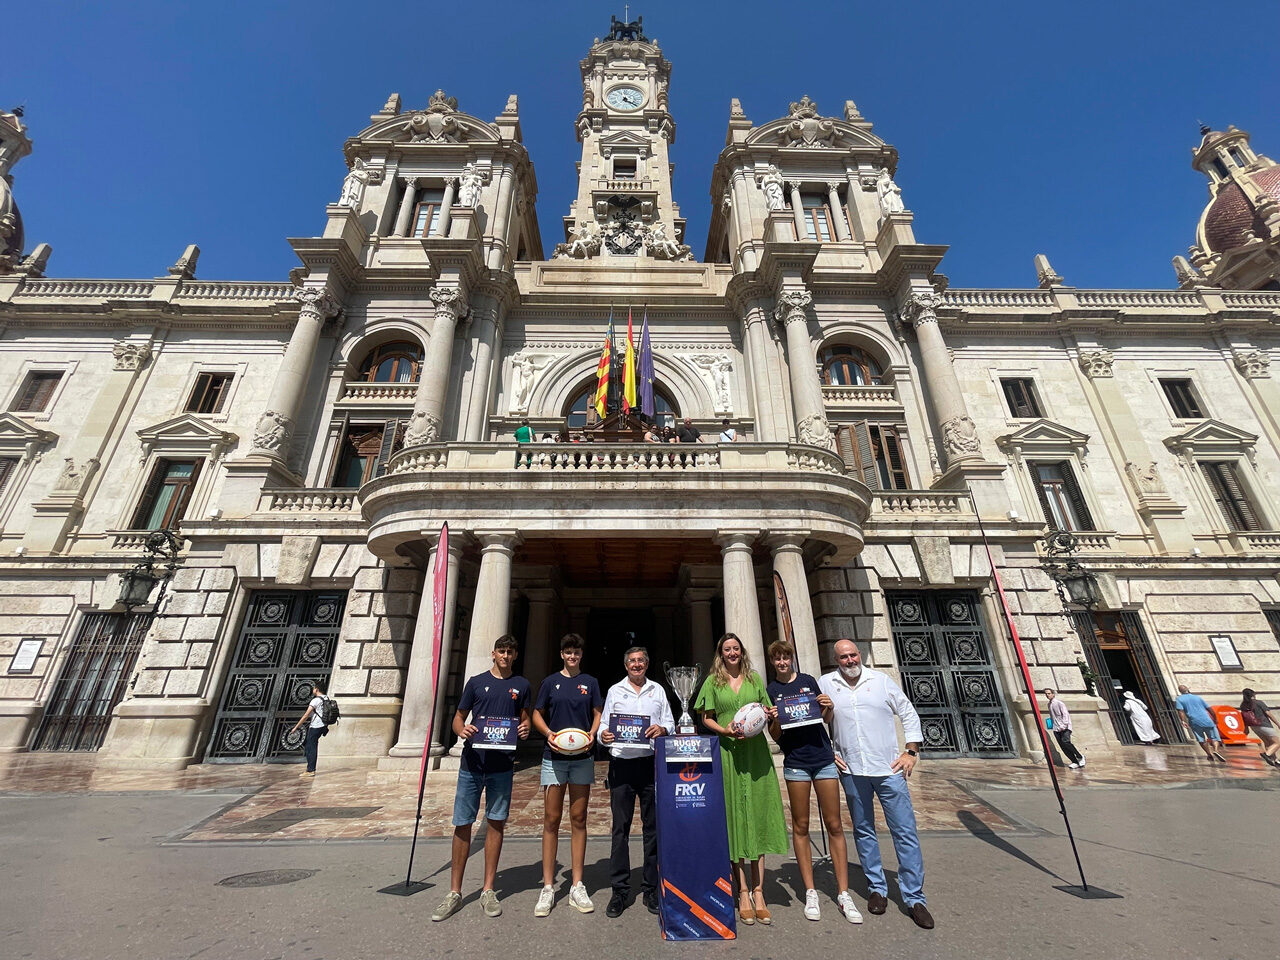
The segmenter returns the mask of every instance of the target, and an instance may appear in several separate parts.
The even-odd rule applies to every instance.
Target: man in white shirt
[[[631,870],[629,839],[636,799],[640,800],[644,857],[642,887],[643,903],[652,914],[658,911],[658,879],[655,795],[654,738],[667,735],[675,727],[672,712],[664,687],[647,677],[649,658],[645,647],[633,646],[623,654],[627,677],[609,688],[602,710],[599,729],[601,742],[610,747],[608,780],[611,796],[612,828],[611,873],[612,896],[606,910],[607,917],[617,918],[629,904]],[[622,744],[617,742],[612,730],[612,718],[619,715],[639,716],[649,719],[644,733],[646,744]]]
[[[821,677],[818,688],[833,700],[831,732],[838,767],[853,821],[856,847],[871,892],[867,904],[871,914],[884,914],[887,907],[887,886],[876,832],[873,797],[878,797],[892,838],[899,865],[898,882],[905,906],[916,925],[928,930],[935,926],[923,893],[923,863],[912,802],[906,780],[916,765],[922,738],[919,715],[896,682],[883,673],[863,666],[855,643],[844,638],[834,645],[838,669]],[[903,724],[906,748],[899,751],[895,715]]]

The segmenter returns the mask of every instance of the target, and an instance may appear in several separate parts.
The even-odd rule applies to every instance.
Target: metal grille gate
[[[1137,614],[1129,611],[1114,614],[1120,621],[1132,660],[1146,691],[1133,691],[1144,701],[1162,744],[1187,742],[1183,726],[1171,702],[1163,681],[1153,659],[1147,638]],[[1108,713],[1118,739],[1125,745],[1141,744],[1123,707],[1123,692],[1115,688],[1112,675],[1102,651],[1093,614],[1074,611],[1071,615],[1077,634],[1081,640],[1089,667],[1097,676],[1096,687],[1108,705]]]
[[[254,592],[249,599],[249,610],[238,640],[205,759],[211,762],[292,762],[302,759],[303,731],[289,732],[305,710],[311,695],[311,683],[316,680],[327,689],[346,600],[344,592]]]
[[[905,693],[920,713],[924,750],[935,756],[1014,756],[1014,749],[1002,692],[981,620],[978,596],[972,591],[886,592],[895,651]]]
[[[33,750],[66,751],[95,751],[102,745],[114,707],[122,700],[136,664],[143,640],[152,619],[151,615],[93,614],[85,617],[56,681],[32,745]]]

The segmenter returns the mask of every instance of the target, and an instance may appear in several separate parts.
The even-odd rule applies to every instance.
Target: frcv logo
[[[702,777],[702,773],[698,771],[696,765],[691,763],[683,767],[679,775],[680,782],[674,785],[674,797],[679,798],[701,798],[704,794],[707,784],[698,782]]]

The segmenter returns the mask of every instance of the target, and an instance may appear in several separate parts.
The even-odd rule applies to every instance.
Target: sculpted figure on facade
[[[461,207],[474,208],[478,206],[481,189],[484,183],[484,176],[473,163],[467,163],[459,176],[458,203]]]
[[[1079,350],[1078,362],[1084,373],[1091,379],[1103,377],[1112,377],[1112,370],[1114,357],[1111,351],[1103,348],[1093,348]]]
[[[49,259],[52,253],[52,246],[47,243],[40,243],[35,248],[19,265],[18,272],[30,277],[37,278],[43,277]]]
[[[844,119],[848,122],[859,122],[864,119],[853,100],[846,100],[844,104]]]
[[[790,104],[790,121],[784,130],[783,141],[785,146],[805,148],[827,148],[833,146],[836,131],[834,121],[819,116],[816,103],[806,95],[799,101]]]
[[[338,205],[355,209],[359,207],[367,185],[370,179],[370,174],[362,158],[356,157],[353,163],[353,167],[344,180]]]
[[[293,421],[285,415],[268,409],[260,417],[256,425],[253,440],[253,451],[281,457],[286,454],[293,431]]]
[[[1134,487],[1142,497],[1167,497],[1167,491],[1155,462],[1150,462],[1144,467],[1132,462],[1128,462],[1125,466],[1126,471]]]
[[[1172,258],[1172,263],[1178,283],[1180,289],[1188,289],[1207,284],[1207,280],[1202,273],[1183,256],[1176,256]]]
[[[769,211],[785,209],[785,202],[783,184],[783,178],[777,167],[770,165],[758,179],[760,187],[765,196],[766,206]]]
[[[82,490],[84,485],[97,469],[99,465],[99,458],[89,458],[78,464],[72,457],[66,457],[64,461],[64,466],[54,485],[54,492],[79,494]]]
[[[1064,284],[1064,278],[1054,270],[1046,254],[1037,254],[1034,258],[1034,263],[1037,274],[1038,286],[1042,289],[1048,289],[1056,285]]]
[[[949,420],[942,424],[943,446],[949,460],[977,455],[980,453],[980,443],[974,422],[966,415]]]
[[[695,355],[691,359],[695,366],[704,372],[711,386],[716,413],[731,411],[731,397],[730,374],[732,367],[732,359],[727,355]]]
[[[441,423],[440,418],[425,412],[414,410],[405,433],[404,447],[439,442],[441,435]]]
[[[680,244],[667,236],[665,225],[659,220],[652,223],[645,232],[643,238],[643,245],[647,254],[656,259],[676,261],[687,261],[693,259],[691,247],[685,244]]]
[[[886,169],[882,169],[878,172],[876,187],[881,221],[893,214],[903,213],[905,210],[900,187],[895,183]]]
[[[557,259],[569,258],[574,259],[588,259],[599,254],[603,243],[603,233],[599,225],[592,221],[586,221],[578,228],[569,241],[557,244],[553,251],[552,258]]]
[[[151,344],[121,341],[113,344],[114,369],[118,371],[136,371],[142,368],[152,356]]]
[[[1269,371],[1270,358],[1268,354],[1257,349],[1236,349],[1233,353],[1233,360],[1236,366],[1245,377],[1251,379],[1266,378],[1270,376]]]
[[[550,363],[553,358],[548,355],[533,354],[521,351],[512,358],[511,397],[510,410],[512,414],[527,412],[534,387],[540,374]]]
[[[797,438],[799,443],[807,445],[823,447],[829,449],[834,449],[834,437],[829,424],[821,414],[811,414],[800,421],[797,425]]]

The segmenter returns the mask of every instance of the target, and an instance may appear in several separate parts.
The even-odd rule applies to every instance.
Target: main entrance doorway
[[[32,744],[32,750],[69,751],[95,751],[101,746],[114,708],[123,698],[152,618],[148,615],[93,614],[86,617],[67,655]]]
[[[590,650],[590,660],[584,663],[584,671],[598,678],[602,694],[625,676],[624,653],[629,647],[639,645],[647,648],[651,659],[650,674],[661,682],[661,663],[656,649],[653,610],[644,608],[592,608],[588,616],[586,637]]]
[[[345,592],[264,591],[251,593],[248,612],[236,646],[206,755],[209,762],[294,762],[302,759],[303,731],[289,732],[308,706],[313,681],[327,689],[346,600]]]
[[[978,596],[974,591],[886,592],[892,634],[904,690],[922,719],[923,750],[940,757],[981,756],[986,758],[1015,755],[1003,695],[981,618]]]

